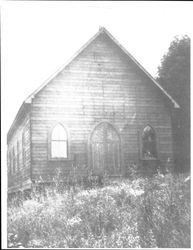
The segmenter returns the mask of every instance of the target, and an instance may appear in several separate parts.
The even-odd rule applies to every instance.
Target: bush
[[[184,182],[184,177],[168,175],[164,176],[158,175],[153,178],[146,178],[136,179],[132,181],[128,180],[122,180],[109,183],[104,186],[85,190],[83,189],[76,190],[72,189],[65,190],[61,193],[56,190],[51,192],[47,192],[48,195],[38,198],[34,195],[31,200],[25,200],[18,206],[10,206],[8,209],[8,247],[15,247],[62,248],[124,248],[147,247],[190,247],[190,181]]]
[[[137,178],[138,176],[139,178],[139,172],[137,164],[134,162],[129,162],[131,163],[127,166],[126,171],[126,177],[127,177],[133,180]]]
[[[87,190],[82,190],[76,194],[73,190],[64,193],[47,196],[46,198],[37,200],[35,199],[24,201],[22,205],[18,207],[13,207],[8,209],[8,232],[12,235],[17,235],[17,239],[13,245],[13,238],[9,237],[9,246],[18,247],[18,242],[25,247],[116,247],[121,246],[134,247],[139,245],[136,228],[137,223],[136,216],[133,216],[135,209],[131,203],[131,195],[128,190],[114,186],[106,186],[106,187]],[[128,241],[129,237],[132,240]]]

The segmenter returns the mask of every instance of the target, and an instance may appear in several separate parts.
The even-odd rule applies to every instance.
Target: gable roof
[[[16,116],[10,128],[8,133],[8,137],[10,137],[10,135],[15,126],[17,120],[21,113],[22,111],[23,113],[25,109],[26,110],[23,106],[31,104],[32,100],[35,96],[41,90],[55,77],[62,71],[84,50],[101,34],[104,33],[122,50],[124,54],[125,54],[138,66],[153,83],[158,87],[171,102],[174,106],[174,108],[180,108],[179,104],[172,98],[156,80],[146,71],[143,67],[127,50],[111,35],[109,31],[107,31],[104,27],[100,27],[98,32],[73,55],[67,62],[63,65],[53,74],[47,79],[44,83],[25,99]]]
[[[63,70],[85,49],[102,33],[105,33],[121,50],[138,66],[147,76],[169,99],[173,104],[174,106],[174,108],[180,108],[179,104],[167,93],[164,89],[144,68],[125,48],[111,35],[109,31],[107,31],[104,27],[100,27],[98,32],[85,44],[76,52],[72,58],[71,58],[63,65],[52,75],[38,88],[30,95],[28,96],[24,102],[27,103],[31,103],[32,100],[38,92],[44,88],[49,82]]]

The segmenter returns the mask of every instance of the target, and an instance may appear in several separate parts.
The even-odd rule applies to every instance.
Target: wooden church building
[[[21,189],[28,189],[34,181],[51,182],[58,168],[66,178],[75,168],[78,175],[83,176],[91,173],[95,175],[124,176],[131,162],[135,162],[142,172],[148,171],[147,165],[155,167],[157,162],[164,164],[168,161],[172,162],[174,153],[171,120],[171,110],[180,108],[175,101],[133,57],[103,26],[74,56],[68,63],[28,97],[21,106],[8,132],[7,139],[8,185],[8,192],[12,193]]]

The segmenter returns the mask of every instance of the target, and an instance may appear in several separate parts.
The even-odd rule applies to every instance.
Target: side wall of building
[[[27,114],[26,116],[22,118],[20,123],[14,131],[11,137],[8,142],[7,149],[8,172],[8,192],[13,192],[18,191],[18,189],[26,188],[26,187],[30,185],[30,168],[31,164],[30,147],[31,143],[30,140],[30,114]]]

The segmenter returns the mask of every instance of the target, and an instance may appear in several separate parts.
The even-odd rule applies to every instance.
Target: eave
[[[8,132],[7,137],[7,144],[9,143],[10,139],[18,125],[20,120],[21,120],[23,116],[29,112],[31,105],[31,103],[24,101],[21,106],[15,117],[15,118]]]

